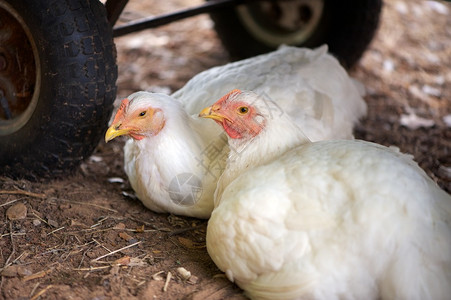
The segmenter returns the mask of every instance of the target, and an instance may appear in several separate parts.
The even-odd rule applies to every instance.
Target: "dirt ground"
[[[226,280],[208,256],[205,246],[206,221],[151,212],[135,199],[123,171],[122,150],[124,138],[107,144],[100,142],[95,152],[72,177],[48,182],[15,181],[6,177],[0,178],[0,299],[234,299],[244,299],[241,290]],[[413,0],[386,1],[378,34],[360,62],[350,73],[366,85],[367,91],[368,115],[356,129],[356,137],[386,145],[395,145],[403,151],[414,155],[415,159],[439,185],[451,193],[451,4],[442,2]],[[119,73],[118,86],[118,100],[137,90],[172,92],[180,87],[195,74],[210,67],[228,62],[228,56],[212,28],[212,23],[205,15],[117,39]],[[201,1],[187,0],[167,1],[131,1],[122,17],[122,21],[170,11]],[[7,218],[7,209],[16,208],[15,221]],[[183,275],[179,268],[183,268],[191,273],[191,278]],[[10,210],[8,216],[15,216]]]

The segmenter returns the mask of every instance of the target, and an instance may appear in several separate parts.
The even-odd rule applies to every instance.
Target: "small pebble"
[[[125,224],[121,222],[121,223],[116,224],[113,228],[113,229],[117,229],[122,230],[126,228]]]
[[[27,207],[22,203],[17,203],[9,208],[6,212],[6,216],[7,216],[9,220],[18,220],[25,219],[27,215]]]
[[[54,221],[55,220],[48,219],[47,222],[50,226],[57,228],[58,226],[58,222]]]
[[[27,276],[32,274],[32,271],[29,269],[23,266],[18,266],[17,270],[17,274],[22,277]]]
[[[191,277],[191,273],[184,268],[183,267],[179,267],[178,269],[177,267],[177,271],[180,276],[185,280],[187,280]]]
[[[8,277],[13,277],[17,276],[17,267],[13,265],[6,268],[1,272],[1,276]]]
[[[99,156],[93,155],[89,157],[89,160],[96,163],[103,161],[103,158]]]
[[[133,244],[138,242],[139,241],[135,238],[133,238],[127,241],[128,244]]]
[[[17,265],[11,265],[3,270],[1,273],[2,276],[9,277],[24,276],[31,275],[32,273],[30,270],[23,266]]]
[[[86,224],[84,223],[78,222],[77,220],[71,219],[70,226],[79,226],[86,227]]]
[[[38,219],[34,219],[33,221],[33,225],[35,226],[39,226],[41,223],[42,222]]]
[[[71,205],[67,203],[63,203],[65,204],[61,204],[59,205],[59,209],[65,211],[63,210],[67,210],[71,208]]]
[[[125,232],[120,232],[119,235],[121,238],[127,241],[129,241],[133,239],[133,237]]]
[[[386,59],[388,60],[384,60],[383,65],[383,67],[384,71],[388,72],[392,72],[395,68],[394,62],[392,60]]]

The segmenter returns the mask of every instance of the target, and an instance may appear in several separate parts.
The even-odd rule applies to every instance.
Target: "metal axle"
[[[185,9],[171,13],[149,18],[145,18],[137,21],[133,21],[126,24],[114,27],[113,32],[114,37],[122,36],[130,33],[160,26],[165,25],[169,23],[200,14],[207,13],[217,10],[221,8],[230,7],[251,2],[260,1],[262,0],[216,0],[207,2],[201,5]]]

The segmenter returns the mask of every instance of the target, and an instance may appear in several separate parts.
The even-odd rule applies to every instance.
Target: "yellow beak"
[[[218,121],[223,122],[224,120],[225,119],[230,121],[230,119],[228,117],[214,111],[214,106],[204,108],[199,114],[199,117],[205,118],[209,118]]]
[[[105,135],[105,141],[106,143],[119,136],[125,135],[129,134],[131,130],[130,128],[118,129],[117,129],[119,126],[115,124],[112,124],[108,129]]]

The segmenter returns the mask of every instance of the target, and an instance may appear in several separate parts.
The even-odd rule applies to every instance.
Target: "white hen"
[[[213,119],[222,125],[229,136],[230,154],[227,167],[219,181],[214,210],[209,221],[207,231],[207,249],[214,262],[253,299],[413,299],[424,300],[451,299],[451,197],[438,187],[410,157],[386,147],[363,141],[340,140],[311,143],[286,114],[273,118],[271,112],[279,109],[274,103],[249,92],[235,91],[202,112],[201,116]]]
[[[306,134],[312,141],[337,138],[352,138],[353,125],[366,113],[366,105],[362,98],[362,87],[347,75],[336,59],[327,53],[327,46],[314,50],[291,47],[283,47],[277,51],[212,69],[199,74],[189,81],[183,88],[172,95],[177,101],[166,95],[143,92],[133,94],[123,103],[106,135],[106,141],[125,134],[133,137],[126,144],[124,150],[125,170],[138,197],[148,208],[158,212],[170,212],[176,214],[204,218],[208,218],[213,207],[213,195],[217,181],[225,165],[225,158],[228,154],[227,141],[219,128],[207,128],[195,117],[188,116],[198,113],[201,108],[210,105],[231,88],[241,88],[252,89],[275,100],[281,108],[289,108],[297,124],[306,128]]]
[[[106,142],[120,135],[128,135],[133,137],[126,142],[124,149],[124,170],[135,193],[145,206],[156,212],[168,212],[176,214],[204,218],[208,218],[213,208],[213,196],[217,181],[225,165],[225,160],[228,153],[227,140],[218,128],[209,128],[201,120],[189,116],[180,104],[168,95],[144,92],[137,92],[124,99],[111,126],[106,133]]]

